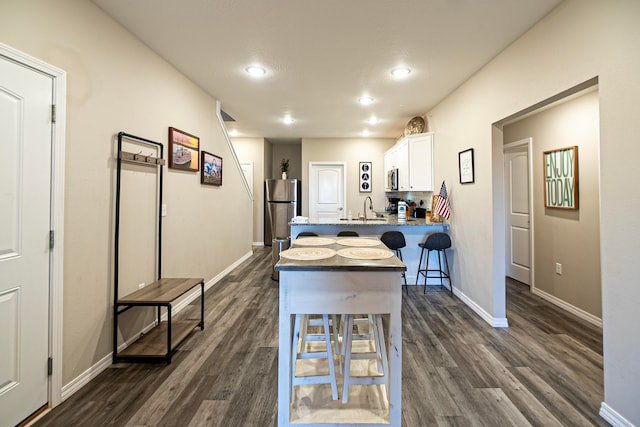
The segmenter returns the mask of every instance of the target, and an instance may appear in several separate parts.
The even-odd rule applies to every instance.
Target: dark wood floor
[[[527,286],[509,281],[507,285],[507,316],[510,328],[493,329],[459,300],[440,288],[430,288],[424,296],[421,288],[411,288],[403,303],[403,426],[557,426],[607,425],[597,414],[603,398],[603,372],[601,331],[529,293]],[[252,257],[206,293],[205,330],[196,332],[177,352],[171,364],[117,364],[108,369],[34,425],[41,426],[268,426],[276,425],[277,399],[277,357],[278,285],[270,279],[270,248],[257,248]],[[199,318],[199,306],[194,304],[176,317]]]

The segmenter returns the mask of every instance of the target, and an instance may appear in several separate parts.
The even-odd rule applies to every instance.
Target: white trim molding
[[[232,155],[234,162],[236,166],[239,171],[246,189],[251,201],[254,201],[254,195],[250,185],[247,180],[242,170],[241,165],[236,152],[225,125],[224,120],[221,113],[221,105],[220,101],[216,101],[216,116],[221,128],[225,139]]]
[[[453,293],[475,312],[477,314],[490,325],[495,328],[508,328],[508,322],[507,318],[496,318],[494,317],[481,307],[474,301],[457,288],[453,287]]]
[[[35,70],[52,78],[53,92],[52,104],[55,105],[56,117],[52,125],[51,193],[50,198],[51,215],[50,222],[51,229],[55,232],[55,245],[50,252],[49,301],[49,355],[53,360],[53,370],[49,380],[48,389],[49,408],[53,408],[62,402],[62,362],[63,358],[62,345],[63,319],[63,281],[64,251],[64,185],[66,130],[66,86],[67,76],[65,71],[24,53],[0,42],[0,56]]]
[[[537,288],[532,288],[531,291],[532,293],[565,310],[590,323],[601,328],[602,328],[603,324],[601,319],[579,308],[572,305],[565,301]]]
[[[633,424],[603,401],[600,408],[599,415],[602,418],[614,427],[635,427]]]

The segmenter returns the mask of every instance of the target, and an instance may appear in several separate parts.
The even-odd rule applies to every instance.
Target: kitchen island
[[[321,223],[316,222],[302,223],[291,223],[291,241],[293,242],[301,232],[313,232],[321,236],[336,236],[339,231],[355,231],[362,237],[379,237],[386,231],[397,230],[404,234],[407,246],[401,250],[404,262],[407,268],[406,275],[408,285],[415,284],[420,252],[418,244],[422,242],[428,233],[449,231],[451,225],[440,223],[431,223],[429,218],[410,218],[399,222],[396,215],[389,215],[383,218],[377,218],[365,220],[340,220],[335,222]],[[437,253],[431,253],[430,268],[438,265]],[[428,284],[440,285],[439,279],[430,278]],[[452,270],[455,263],[455,257],[450,255],[449,260]],[[425,280],[421,277],[420,285]]]
[[[283,256],[274,268],[280,273],[279,294],[278,411],[278,426],[303,425],[401,426],[402,359],[401,304],[402,299],[401,276],[406,266],[380,242],[376,241],[371,251],[384,251],[388,257],[375,259],[360,259],[348,256],[344,251],[347,247],[340,243],[340,239],[322,239],[330,241],[320,248],[330,254],[320,259],[293,259]],[[332,400],[328,385],[312,386],[312,391],[304,393],[297,387],[292,396],[291,377],[292,345],[297,345],[292,336],[292,316],[296,314],[384,314],[388,319],[386,347],[389,361],[389,391],[383,385],[351,386],[348,404]],[[300,244],[301,238],[290,251],[308,249],[311,255],[315,248]]]

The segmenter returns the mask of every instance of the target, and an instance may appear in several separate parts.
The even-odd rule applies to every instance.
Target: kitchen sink
[[[376,218],[358,219],[355,218],[350,221],[354,223],[359,222],[372,222],[385,223],[387,222],[387,218]],[[348,218],[340,218],[341,221],[349,221]]]

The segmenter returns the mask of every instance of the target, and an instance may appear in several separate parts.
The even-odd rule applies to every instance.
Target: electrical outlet
[[[561,275],[562,275],[562,264],[558,263],[556,263],[555,266],[555,270],[556,274]]]
[[[138,287],[140,289],[142,289],[146,284],[147,283],[143,282],[139,284]]]

